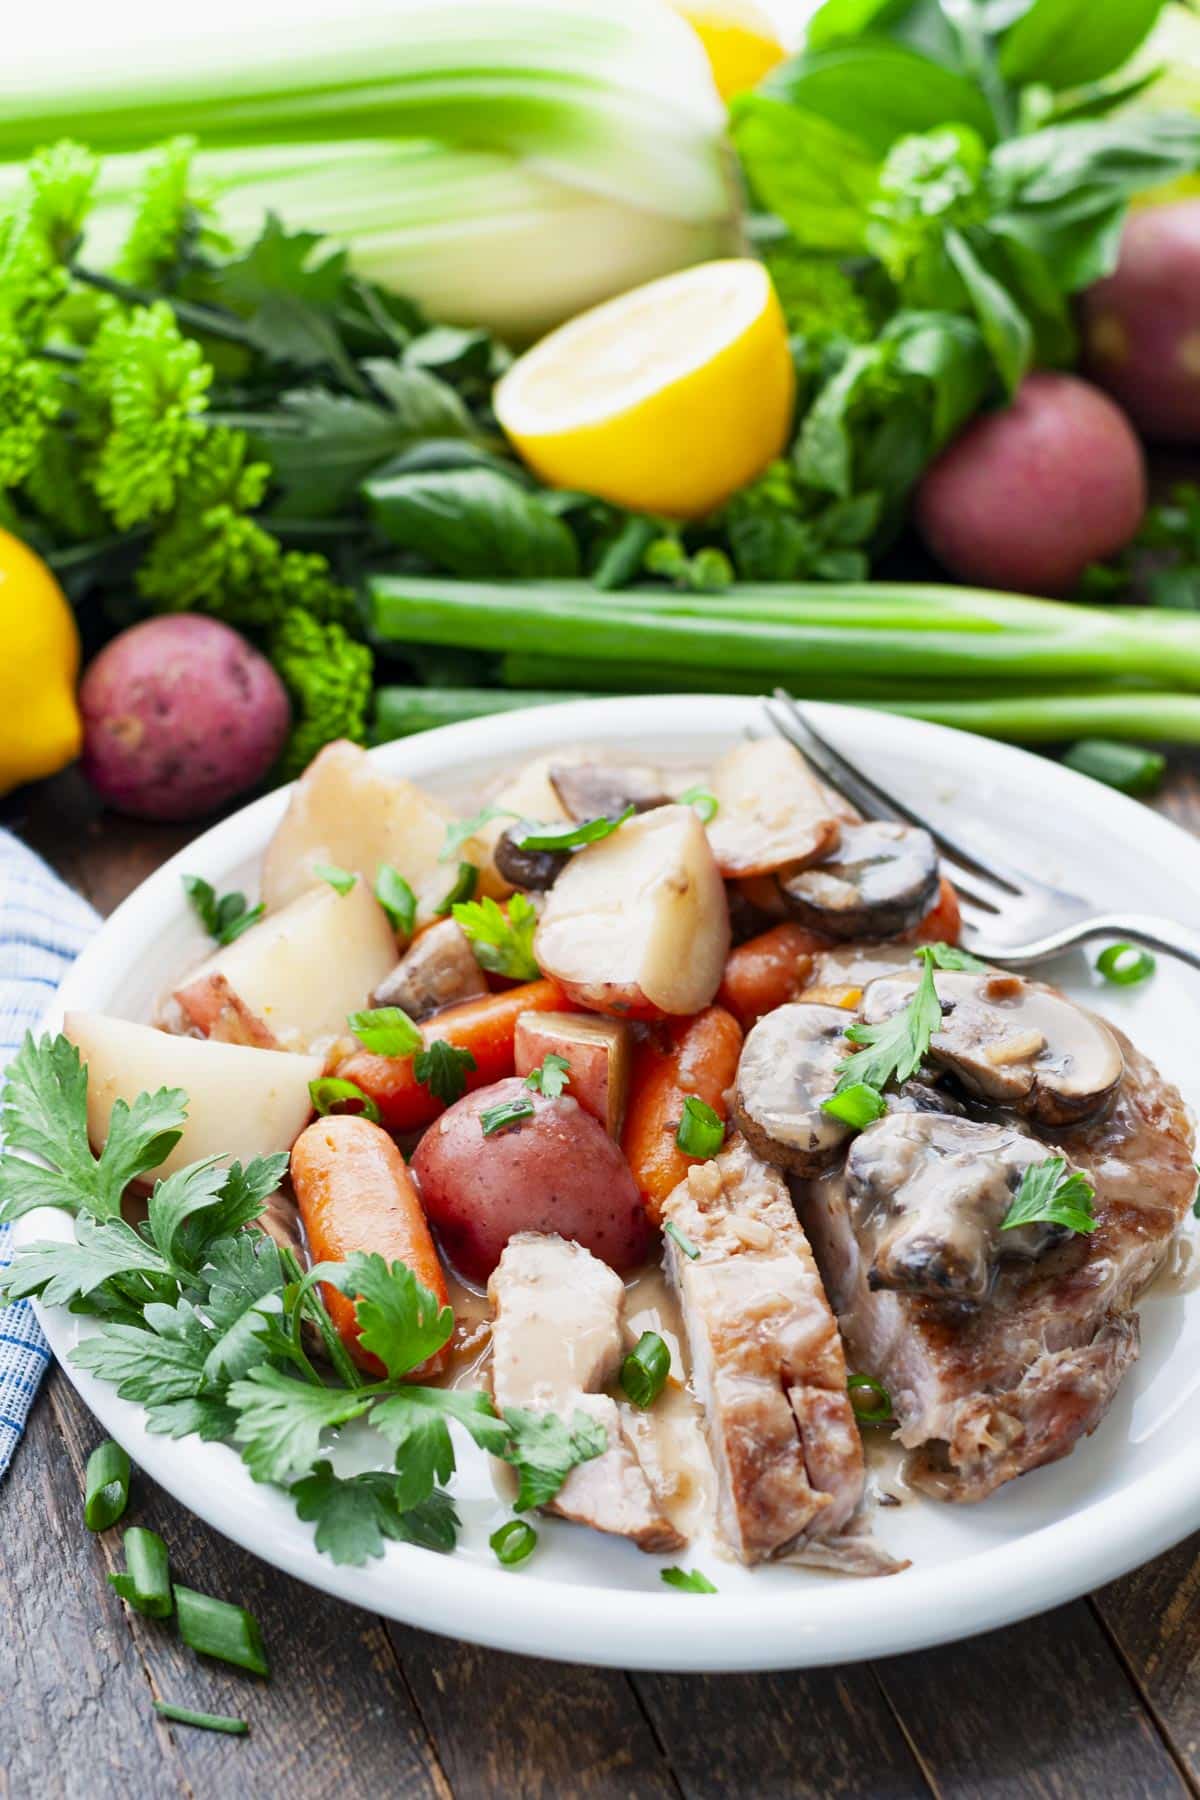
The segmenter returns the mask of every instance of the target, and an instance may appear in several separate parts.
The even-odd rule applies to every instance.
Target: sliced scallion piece
[[[671,1567],[660,1571],[661,1580],[667,1585],[684,1592],[704,1594],[714,1594],[718,1592],[716,1586],[701,1572],[697,1570],[686,1571],[678,1567]]]
[[[309,1082],[309,1091],[313,1106],[318,1115],[325,1116],[344,1103],[351,1102],[357,1103],[362,1115],[377,1124],[381,1118],[377,1103],[355,1083],[349,1079],[331,1076],[325,1076]]]
[[[511,1101],[483,1110],[479,1115],[482,1132],[485,1137],[489,1137],[525,1119],[533,1116],[535,1109],[532,1101],[524,1098],[518,1098]]]
[[[672,1238],[684,1255],[694,1261],[699,1258],[700,1252],[697,1247],[676,1224],[673,1220],[668,1220],[664,1227],[665,1234]]]
[[[178,1584],[174,1591],[180,1636],[187,1645],[198,1653],[208,1655],[263,1676],[269,1676],[269,1667],[260,1629],[255,1619],[246,1609]]]
[[[712,1107],[694,1095],[684,1097],[682,1112],[675,1138],[676,1145],[684,1154],[699,1158],[712,1158],[723,1146],[725,1131],[724,1123]]]
[[[703,823],[708,824],[718,813],[718,803],[714,795],[702,786],[692,786],[677,796],[677,803],[692,806]]]
[[[216,1731],[231,1735],[246,1735],[249,1730],[248,1722],[242,1719],[196,1711],[170,1702],[154,1700],[154,1709],[159,1716],[169,1721]]]
[[[894,1412],[890,1395],[882,1383],[875,1378],[864,1374],[854,1374],[849,1377],[847,1383],[852,1407],[858,1420],[863,1423],[888,1423],[894,1418]]]
[[[1094,738],[1080,740],[1065,753],[1063,760],[1068,767],[1127,794],[1146,795],[1155,791],[1161,783],[1166,767],[1165,755],[1136,744]]]
[[[316,863],[313,867],[313,873],[329,884],[340,895],[345,896],[353,889],[357,881],[357,873],[335,865]]]
[[[863,1082],[857,1082],[831,1096],[822,1103],[822,1111],[860,1131],[881,1117],[887,1110],[886,1101],[876,1088]]]
[[[524,1520],[512,1519],[499,1528],[489,1537],[489,1544],[501,1564],[505,1567],[516,1567],[526,1561],[536,1547],[538,1540],[536,1531]]]
[[[169,1569],[168,1552],[164,1541],[157,1533],[141,1527],[132,1526],[124,1533],[123,1544],[126,1566],[125,1572],[109,1573],[109,1582],[125,1602],[145,1616],[163,1618],[169,1616],[173,1605]]]
[[[634,1348],[623,1360],[621,1371],[621,1385],[628,1399],[641,1410],[648,1410],[659,1397],[670,1373],[671,1359],[669,1348],[661,1336],[654,1331],[645,1331]]]
[[[418,1027],[403,1009],[392,1005],[353,1013],[347,1015],[347,1026],[367,1051],[384,1056],[408,1056],[424,1048],[424,1038]]]
[[[476,892],[479,871],[475,864],[464,861],[459,863],[458,870],[454,883],[444,898],[434,910],[437,916],[442,917],[449,916],[454,906],[472,901]]]
[[[1153,974],[1156,968],[1156,960],[1151,953],[1128,943],[1118,943],[1106,947],[1097,958],[1096,965],[1097,971],[1109,982],[1115,985],[1134,985],[1143,981]]]
[[[411,936],[414,928],[417,902],[414,890],[392,865],[384,863],[378,870],[375,886],[375,895],[398,935],[406,938]]]
[[[128,1503],[131,1469],[129,1456],[120,1445],[111,1440],[104,1440],[89,1456],[85,1473],[85,1522],[89,1530],[101,1531],[111,1527],[123,1514]]]

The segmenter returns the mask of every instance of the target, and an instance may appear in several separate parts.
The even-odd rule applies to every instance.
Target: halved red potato
[[[88,1067],[88,1130],[92,1145],[98,1149],[106,1142],[113,1105],[120,1098],[131,1104],[140,1093],[178,1087],[188,1095],[188,1118],[179,1142],[144,1178],[148,1183],[191,1162],[212,1156],[245,1162],[254,1156],[289,1151],[313,1112],[308,1084],[322,1074],[321,1058],[169,1035],[152,1027],[99,1014],[77,1012],[67,1014],[63,1028]]]
[[[391,973],[397,956],[392,926],[366,882],[360,877],[344,896],[325,881],[248,930],[228,946],[218,949],[173,996],[190,1024],[213,1040],[305,1051],[345,1032],[347,1013],[367,1007],[370,994]]]
[[[708,837],[721,874],[730,878],[763,875],[786,866],[802,867],[818,860],[836,846],[840,833],[837,805],[798,752],[782,738],[774,737],[739,744],[723,755],[713,767],[710,787],[719,807],[708,827]]]
[[[725,890],[703,827],[691,806],[670,805],[633,817],[607,838],[576,852],[550,891],[535,935],[534,954],[544,974],[552,976],[576,1003],[592,1011],[635,1017],[696,1013],[711,1001],[719,984],[731,936]]]
[[[540,1067],[549,1053],[563,1058],[569,1066],[569,1092],[584,1110],[600,1121],[613,1138],[619,1137],[627,1100],[631,1059],[631,1030],[625,1021],[577,1014],[525,1012],[518,1018],[515,1037],[515,1073],[521,1077]]]
[[[322,881],[314,866],[324,864],[356,871],[373,887],[380,866],[388,862],[411,885],[417,897],[417,923],[428,923],[453,883],[457,861],[471,861],[482,867],[488,861],[486,847],[473,837],[465,840],[451,861],[440,861],[451,812],[412,783],[381,770],[358,745],[342,740],[326,745],[296,783],[288,809],[265,851],[262,892],[269,913],[278,910]]]

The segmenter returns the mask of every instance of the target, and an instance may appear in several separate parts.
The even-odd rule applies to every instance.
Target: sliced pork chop
[[[604,1425],[608,1444],[603,1454],[573,1468],[548,1510],[578,1523],[631,1539],[641,1549],[651,1552],[675,1551],[687,1542],[662,1512],[633,1447],[624,1434],[617,1404],[599,1389],[615,1380],[623,1356],[622,1315],[625,1289],[615,1272],[581,1246],[557,1236],[526,1233],[511,1238],[487,1286],[494,1313],[492,1375],[494,1400],[501,1411],[511,1407],[556,1413],[567,1419],[578,1409]]]
[[[716,1160],[694,1167],[664,1203],[664,1216],[680,1234],[665,1237],[667,1270],[680,1298],[691,1355],[693,1380],[705,1411],[710,1448],[718,1477],[718,1522],[723,1535],[744,1563],[753,1564],[807,1541],[833,1541],[851,1521],[863,1498],[864,1466],[861,1438],[848,1397],[845,1361],[832,1312],[782,1177],[736,1136]]]
[[[986,1299],[977,1306],[869,1286],[872,1242],[859,1243],[843,1174],[796,1185],[797,1203],[827,1286],[851,1362],[885,1383],[899,1420],[899,1442],[911,1451],[909,1478],[933,1495],[955,1501],[979,1500],[1016,1475],[1063,1457],[1098,1425],[1139,1348],[1138,1321],[1131,1304],[1159,1267],[1196,1191],[1193,1122],[1178,1092],[1121,1036],[1127,1068],[1109,1113],[1084,1125],[1040,1130],[1049,1155],[1059,1150],[1092,1178],[1096,1231],[1073,1236],[1035,1261],[1001,1261]]]

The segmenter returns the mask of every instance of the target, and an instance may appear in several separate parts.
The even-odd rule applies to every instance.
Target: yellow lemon
[[[80,643],[74,616],[61,588],[43,561],[18,538],[0,529],[0,640],[4,648],[0,661],[0,793],[6,793],[19,784],[55,773],[80,754],[83,726],[74,694],[80,659]]]
[[[763,265],[749,258],[705,263],[640,287],[586,312],[553,332],[516,361],[497,386],[493,405],[503,429],[534,472],[550,485],[581,489],[628,508],[680,518],[698,517],[712,510],[761,472],[787,443],[795,400],[795,378],[782,311]]]
[[[755,85],[788,54],[777,38],[771,19],[750,0],[671,0],[674,9],[687,19],[700,38],[708,57],[717,89],[724,100]]]

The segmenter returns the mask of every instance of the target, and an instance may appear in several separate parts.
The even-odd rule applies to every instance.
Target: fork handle
[[[1080,942],[1102,937],[1110,937],[1169,955],[1200,970],[1200,932],[1164,917],[1150,914],[1127,913],[1098,916],[1045,938],[1037,947],[1037,956],[1027,959],[1040,961]]]

